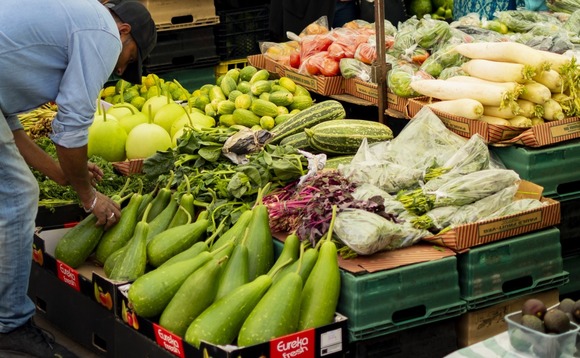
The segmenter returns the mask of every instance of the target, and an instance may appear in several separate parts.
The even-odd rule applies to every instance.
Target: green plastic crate
[[[568,282],[568,273],[564,271],[559,232],[556,227],[545,229],[473,248],[457,257],[461,298],[466,301],[468,310],[489,306],[501,301],[531,293],[545,290],[563,285]]]
[[[555,196],[563,197],[571,195],[576,195],[580,192],[579,188],[580,182],[580,139],[560,143],[549,147],[534,148],[517,146],[499,147],[490,147],[491,152],[497,155],[505,165],[508,168],[517,172],[522,178],[544,187],[544,196],[550,197]]]
[[[563,261],[564,269],[569,272],[569,282],[565,285],[560,288],[560,295],[566,295],[576,293],[576,295],[580,295],[580,255],[576,255],[578,256],[566,257]]]
[[[460,293],[458,284],[457,261],[455,257],[449,257],[427,262],[419,263],[388,270],[357,275],[341,270],[341,291],[337,311],[348,317],[349,336],[351,341],[356,341],[373,338],[412,327],[461,315],[466,311],[466,306],[464,301],[460,299]]]
[[[560,231],[560,240],[562,247],[562,256],[565,258],[573,256],[580,255],[580,225],[577,224],[580,222],[580,195],[574,197],[568,196],[564,198],[554,197],[554,199],[560,202],[561,219],[560,224],[556,226]]]

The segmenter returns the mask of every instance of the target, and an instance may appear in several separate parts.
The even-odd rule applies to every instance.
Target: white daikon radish
[[[561,93],[559,94],[554,94],[552,95],[552,99],[553,99],[560,104],[562,110],[566,116],[573,116],[575,112],[575,108],[574,99],[571,97],[567,95]]]
[[[529,81],[524,84],[524,91],[520,94],[519,98],[528,100],[534,103],[543,104],[551,98],[552,94],[549,89],[545,86],[537,82],[533,81]]]
[[[483,114],[485,115],[507,119],[513,118],[514,117],[519,114],[519,108],[501,108],[498,106],[484,106]]]
[[[561,67],[570,63],[570,58],[563,55],[535,49],[524,44],[513,42],[480,42],[478,43],[464,43],[456,46],[455,50],[463,56],[473,59],[484,59],[494,61],[502,61],[529,65],[539,70],[547,70],[551,68],[561,73]]]
[[[544,112],[543,119],[551,121],[560,120],[564,119],[566,117],[559,103],[553,99],[550,99],[543,104]]]
[[[473,59],[466,62],[461,66],[462,70],[471,76],[495,82],[512,82],[523,83],[532,78],[536,73],[535,69],[532,66],[515,63],[477,59]]]
[[[517,106],[519,107],[519,115],[520,115],[531,118],[532,117],[542,117],[544,112],[543,106],[524,99],[519,99],[515,102],[517,102]]]
[[[465,98],[460,99],[450,100],[445,100],[431,103],[427,105],[428,107],[447,113],[457,116],[463,117],[471,119],[478,119],[483,113],[484,108],[482,104],[478,101],[473,99]]]
[[[532,122],[530,118],[522,116],[517,116],[508,120],[512,126],[519,127],[528,128],[532,126]]]
[[[545,122],[543,118],[538,117],[534,117],[530,118],[533,126],[541,124],[544,124]]]
[[[502,125],[509,126],[512,124],[507,120],[502,118],[491,116],[483,115],[478,119],[481,121],[488,122],[486,123],[497,125]]]
[[[416,80],[411,82],[410,85],[415,91],[423,95],[438,99],[445,100],[468,98],[476,100],[484,105],[499,106],[509,106],[514,105],[518,94],[508,90],[504,86],[491,84],[475,83],[457,81],[439,80]]]
[[[559,93],[563,92],[563,80],[560,74],[552,69],[547,71],[542,71],[535,75],[532,79],[537,82],[542,84],[549,88],[552,93]]]
[[[453,76],[446,79],[446,81],[459,82],[479,83],[503,86],[506,89],[512,91],[523,91],[523,85],[516,82],[496,82],[483,79],[476,77],[469,76],[465,75],[456,75],[458,76]]]

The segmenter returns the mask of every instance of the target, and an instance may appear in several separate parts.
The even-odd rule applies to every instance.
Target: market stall
[[[505,316],[521,309],[523,300],[540,297],[550,307],[567,297],[579,299],[577,204],[580,173],[574,169],[580,141],[577,50],[580,10],[563,15],[521,9],[500,11],[492,21],[472,14],[453,20],[434,16],[412,17],[400,23],[355,21],[333,30],[322,19],[282,44],[259,40],[261,46],[238,60],[221,53],[214,80],[187,89],[180,80],[163,78],[163,56],[155,57],[141,86],[117,79],[103,87],[89,136],[89,156],[106,171],[98,189],[122,203],[122,220],[109,232],[94,226],[95,218],[79,209],[74,193],[35,173],[41,188],[41,208],[37,220],[30,294],[50,320],[57,320],[65,331],[100,354],[113,357],[136,348],[137,355],[193,357],[321,356],[456,357],[481,352],[512,352]],[[47,152],[54,154],[54,146],[46,137],[57,106],[50,104],[20,117],[27,131]],[[170,45],[178,31],[195,31],[214,24],[217,15],[175,25],[159,19]],[[64,297],[97,324],[80,329],[84,321],[63,319]],[[379,115],[369,118],[357,115],[350,105],[376,106]],[[219,12],[226,23],[245,18],[240,11]],[[375,18],[385,18],[383,1],[376,1]],[[398,131],[390,123],[393,116],[406,121]],[[226,38],[236,27],[228,27],[219,35]]]

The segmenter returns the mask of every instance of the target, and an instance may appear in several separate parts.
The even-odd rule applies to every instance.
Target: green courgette
[[[188,276],[163,311],[159,319],[159,325],[181,337],[184,337],[186,331],[195,318],[214,302],[216,296],[217,288],[216,282],[219,278],[222,266],[226,260],[212,259]]]
[[[262,200],[263,194],[269,186],[269,185],[259,191],[255,206],[252,209],[252,217],[248,226],[249,236],[246,241],[246,245],[248,250],[249,262],[249,279],[252,280],[259,276],[267,273],[271,268],[274,263],[274,250],[272,237],[269,222],[269,216],[267,207],[263,204]]]
[[[99,243],[104,232],[103,226],[96,226],[98,218],[91,213],[69,230],[65,232],[61,239],[58,242],[55,249],[55,258],[73,268],[79,267],[92,253]]]

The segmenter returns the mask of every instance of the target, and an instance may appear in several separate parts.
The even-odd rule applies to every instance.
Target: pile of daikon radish
[[[456,76],[443,80],[439,79],[431,80],[418,79],[411,82],[411,87],[420,94],[440,100],[427,105],[453,115],[480,120],[493,124],[521,127],[530,127],[534,125],[580,115],[580,70],[574,58],[563,55],[535,49],[523,44],[512,42],[461,43],[454,50],[469,59],[462,65],[462,69],[467,75]]]

